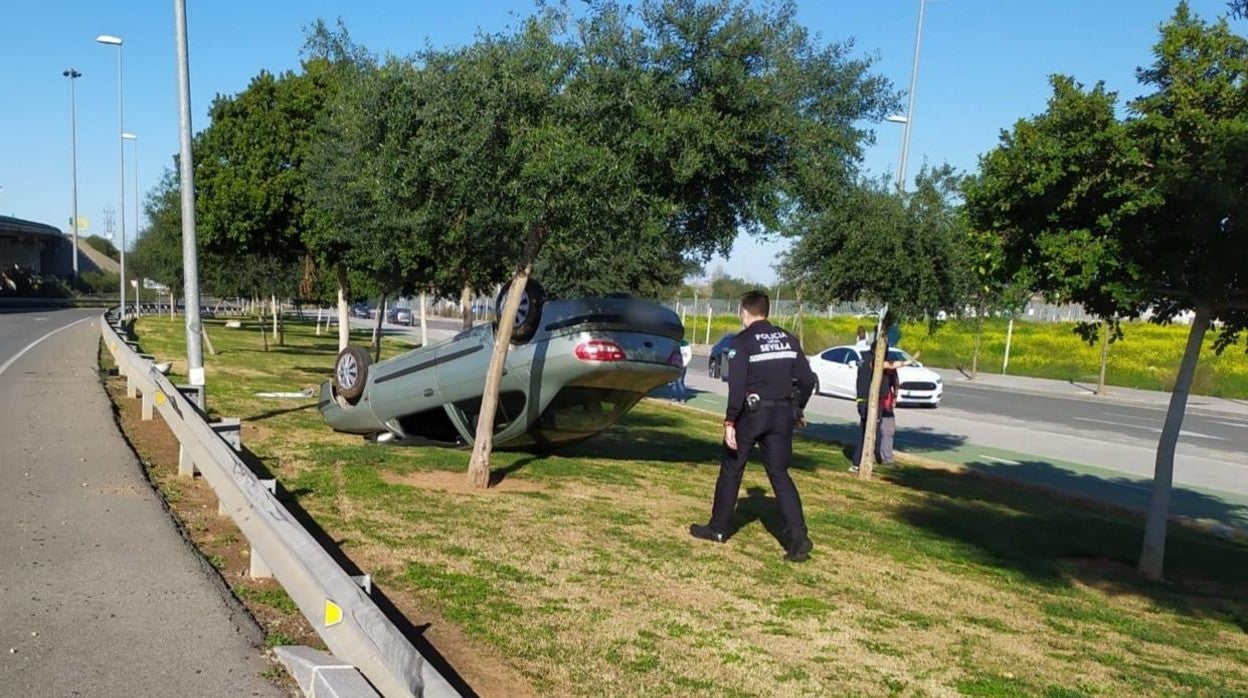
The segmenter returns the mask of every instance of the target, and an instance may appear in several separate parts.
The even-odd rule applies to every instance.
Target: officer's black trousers
[[[799,494],[788,472],[792,454],[793,410],[787,406],[761,407],[757,412],[743,412],[736,425],[736,432],[738,449],[734,451],[724,446],[719,475],[717,480],[710,527],[719,532],[730,532],[744,469],[754,444],[760,444],[765,469],[776,497],[791,540],[796,540],[806,536],[807,530]]]

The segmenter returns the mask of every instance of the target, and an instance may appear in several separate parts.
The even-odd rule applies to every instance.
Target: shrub
[[[102,294],[117,293],[119,289],[119,275],[116,273],[101,271],[89,271],[83,272],[80,276],[80,284],[84,292],[98,294]]]

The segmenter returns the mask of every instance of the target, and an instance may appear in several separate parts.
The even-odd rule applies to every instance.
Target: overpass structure
[[[73,242],[54,226],[7,216],[0,216],[0,269],[17,266],[32,270],[38,274],[65,277],[72,277],[73,265],[72,258]]]

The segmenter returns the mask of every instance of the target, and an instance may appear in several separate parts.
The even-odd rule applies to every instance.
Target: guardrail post
[[[271,569],[259,555],[253,547],[249,548],[249,576],[253,579],[263,579],[272,578],[273,574]],[[260,479],[259,481],[271,494],[276,494],[276,479]]]
[[[206,413],[206,399],[204,386],[178,385],[176,387],[178,391],[198,408],[201,412]]]
[[[242,448],[242,427],[240,418],[224,417],[219,421],[212,422],[208,425],[237,452],[241,452]]]
[[[193,459],[189,451],[185,445],[180,444],[179,449],[179,454],[178,475],[181,477],[193,478],[196,472],[196,468],[194,464]]]
[[[138,398],[138,390],[137,381],[127,373],[126,378],[126,393],[128,398]]]
[[[142,391],[141,412],[141,419],[145,421],[153,419],[154,401],[154,391]]]

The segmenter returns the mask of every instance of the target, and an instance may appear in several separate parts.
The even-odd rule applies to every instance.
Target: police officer
[[[792,435],[795,422],[805,425],[801,413],[815,386],[815,377],[797,339],[768,321],[769,299],[765,293],[753,291],[743,295],[739,311],[744,329],[732,341],[726,354],[729,378],[728,404],[724,424],[724,446],[709,525],[692,524],[689,531],[693,537],[721,543],[726,542],[737,501],[744,468],[754,444],[761,444],[765,469],[780,506],[787,532],[785,559],[798,562],[806,560],[814,546],[808,536],[799,495],[788,471],[792,453]]]

